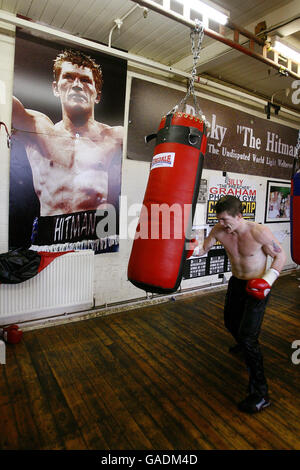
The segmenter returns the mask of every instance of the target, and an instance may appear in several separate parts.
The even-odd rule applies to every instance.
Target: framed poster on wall
[[[290,222],[290,202],[291,184],[287,182],[283,181],[273,181],[269,180],[267,183],[266,204],[265,211],[265,223]]]
[[[119,251],[119,197],[121,193],[121,173],[122,165],[127,61],[77,46],[71,50],[66,42],[34,37],[17,28],[15,49],[11,151],[10,166],[9,238],[9,250],[24,247],[39,251],[61,251],[91,249],[97,254]],[[110,207],[113,222],[108,230],[106,207]]]

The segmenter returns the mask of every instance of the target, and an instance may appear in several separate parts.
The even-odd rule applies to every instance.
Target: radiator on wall
[[[85,309],[93,306],[94,262],[94,251],[90,250],[82,250],[57,257],[43,270],[36,276],[20,284],[0,284],[0,325],[53,316]]]

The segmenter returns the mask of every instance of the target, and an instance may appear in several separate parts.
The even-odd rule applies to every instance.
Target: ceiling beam
[[[40,33],[41,35],[55,38],[64,42],[88,48],[89,49],[101,52],[126,60],[153,68],[163,72],[189,79],[192,75],[190,73],[148,59],[144,57],[131,54],[113,47],[111,47],[67,33],[48,26],[44,25],[22,18],[16,16],[3,10],[0,10],[0,21],[22,28]]]
[[[143,69],[155,69],[171,76],[179,76],[186,79],[191,79],[191,74],[181,70],[139,56],[122,51],[113,47],[109,47],[95,42],[91,40],[84,39],[44,25],[18,17],[1,9],[0,11],[0,22],[22,28],[26,30],[33,31],[45,37],[49,36],[65,42],[108,54],[117,57],[128,60],[131,65],[137,64]],[[198,76],[195,81],[201,85],[224,90],[250,100],[258,101],[264,103],[264,99],[248,94],[247,92],[243,92],[232,89],[210,80]],[[288,108],[281,108],[287,113],[297,117],[300,115],[294,111]]]
[[[262,17],[257,19],[253,22],[245,26],[246,30],[253,31],[258,23],[265,21],[267,28],[266,33],[262,32],[259,36],[269,34],[269,29],[271,34],[276,33],[282,36],[291,35],[300,30],[299,5],[299,0],[294,0],[288,4],[271,11]],[[202,49],[199,60],[197,70],[197,74],[205,71],[207,63],[211,67],[215,60],[218,65],[222,56],[226,57],[226,60],[231,60],[232,57],[236,55],[233,49],[219,42],[209,42],[207,46]],[[191,64],[192,62],[191,55],[190,55],[172,64],[175,67],[187,71],[191,70]],[[230,31],[228,37],[232,39],[234,34]],[[292,37],[288,39],[292,46],[294,41]],[[299,47],[295,42],[294,46]]]
[[[204,28],[204,33],[208,36],[230,47],[239,51],[244,54],[249,56],[275,69],[281,73],[284,73],[296,79],[300,79],[300,75],[270,59],[264,55],[258,53],[252,48],[245,47],[238,42],[208,28]],[[195,28],[195,22],[186,18],[179,14],[170,10],[166,10],[160,5],[151,0],[132,0],[132,1],[171,19],[191,28]],[[244,36],[245,36],[246,32],[243,28],[239,28],[231,22],[230,27],[235,27],[237,32]],[[251,43],[251,36],[255,36],[251,33],[247,32],[249,38]]]

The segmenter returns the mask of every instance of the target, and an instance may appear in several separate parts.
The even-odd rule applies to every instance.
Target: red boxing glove
[[[246,290],[248,294],[260,300],[264,299],[269,293],[273,284],[278,277],[279,273],[276,269],[270,268],[264,275],[262,278],[249,280],[246,286]]]
[[[247,282],[246,289],[247,293],[252,296],[260,300],[264,299],[269,293],[271,289],[271,287],[269,283],[263,279],[252,279]]]

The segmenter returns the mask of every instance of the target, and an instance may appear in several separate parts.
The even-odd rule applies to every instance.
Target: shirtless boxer
[[[102,81],[102,73],[100,67],[89,57],[78,51],[65,51],[56,58],[54,65],[53,94],[60,99],[62,110],[62,120],[55,124],[43,113],[25,108],[17,98],[13,98],[13,107],[12,120],[15,138],[21,140],[24,144],[32,170],[34,188],[40,202],[40,215],[44,217],[94,210],[104,207],[107,201],[108,189],[108,169],[110,164],[115,156],[121,156],[123,133],[123,127],[119,126],[113,127],[97,122],[94,118],[94,105],[99,103],[101,97]]]
[[[269,298],[269,293],[272,285],[285,265],[286,257],[282,248],[270,230],[265,226],[243,219],[242,214],[242,202],[234,196],[224,196],[216,203],[216,211],[218,222],[204,241],[202,248],[198,247],[198,255],[205,255],[218,240],[224,247],[231,263],[232,276],[229,281],[225,303],[224,314],[225,326],[233,336],[244,355],[249,374],[249,385],[247,398],[239,403],[239,409],[244,412],[253,413],[261,410],[270,405],[267,382],[264,374],[263,359],[258,339],[266,305]],[[267,270],[267,259],[269,255],[273,260],[271,266]]]

